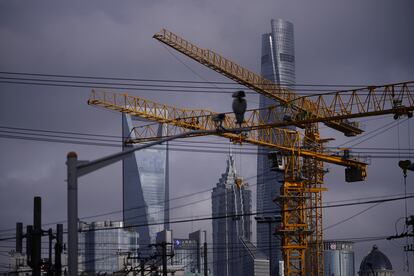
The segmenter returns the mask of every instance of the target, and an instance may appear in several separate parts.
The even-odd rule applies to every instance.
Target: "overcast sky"
[[[414,80],[414,1],[383,1],[250,1],[246,0],[172,1],[23,1],[0,1],[0,71],[80,75],[132,78],[209,81],[222,81],[226,79],[177,53],[172,54],[151,36],[165,27],[204,48],[211,49],[260,74],[261,34],[270,32],[270,19],[282,18],[293,22],[295,30],[296,78],[298,84],[381,84]],[[32,223],[33,196],[40,195],[43,200],[43,222],[52,222],[66,220],[66,176],[65,159],[68,151],[76,151],[80,159],[94,159],[121,150],[115,147],[91,146],[0,138],[0,230],[14,228],[15,222]],[[5,126],[121,136],[121,116],[117,113],[91,107],[86,104],[91,89],[23,85],[0,83],[0,126]],[[344,168],[331,165],[325,181],[329,191],[324,194],[325,202],[374,196],[387,196],[404,193],[402,172],[398,167],[398,159],[373,159],[369,167],[367,182],[344,183]],[[194,153],[173,151],[171,155],[170,172],[171,197],[201,191],[214,186],[225,169],[226,154],[222,153]],[[404,204],[400,201],[381,204],[352,219],[325,232],[325,239],[339,239],[392,235],[403,230]],[[79,216],[83,217],[122,209],[121,165],[117,164],[80,179],[79,188]],[[228,94],[196,94],[149,91],[131,92],[131,94],[161,102],[189,108],[204,108],[216,111],[230,111],[231,99]],[[398,275],[414,275],[414,258],[411,253],[410,273],[404,271],[403,241],[381,241],[355,243],[356,268],[375,242],[390,259]],[[414,145],[413,121],[406,121],[390,130],[361,143],[358,147],[407,148]],[[240,155],[235,148],[238,173],[249,181],[255,194],[256,157],[252,155]],[[332,209],[324,210],[324,225],[329,226],[366,209],[369,205]],[[211,213],[210,200],[204,200],[190,207],[175,209],[170,213],[172,218],[206,215]],[[186,237],[189,230],[206,229],[211,233],[211,222],[173,225],[176,236]],[[393,121],[390,116],[374,120],[362,119],[366,131],[373,130]],[[350,140],[339,133],[321,126],[322,136],[337,138],[330,145],[335,146]],[[171,202],[172,206],[210,197],[208,192],[189,199]],[[407,180],[407,192],[414,192],[414,173],[409,173]],[[248,96],[249,107],[257,107],[258,96]],[[409,213],[414,214],[413,200],[408,200]],[[120,219],[122,213],[98,219]],[[202,138],[203,141],[226,142],[217,138]],[[1,237],[13,236],[12,232],[0,232]],[[2,254],[7,251],[7,247],[0,247]]]

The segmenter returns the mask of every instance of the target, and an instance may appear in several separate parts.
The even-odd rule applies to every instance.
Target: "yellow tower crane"
[[[377,111],[385,107],[380,105],[385,102],[390,102],[393,108],[402,107],[401,111],[393,113],[397,118],[402,114],[413,114],[404,109],[403,99],[396,98],[393,91],[385,91],[388,97],[384,99],[375,95],[376,87],[369,87],[369,96],[361,98],[358,90],[354,90],[349,97],[342,97],[335,94],[330,97],[324,96],[312,101],[305,97],[300,97],[291,90],[281,87],[210,50],[201,48],[167,30],[164,29],[157,33],[153,37],[180,52],[202,64],[231,79],[261,94],[289,107],[285,110],[284,117],[293,120],[290,124],[305,128],[304,147],[317,151],[324,150],[321,142],[317,124],[312,124],[312,118],[316,121],[321,118],[331,118],[327,120],[319,120],[332,128],[342,132],[347,136],[354,136],[362,132],[356,123],[350,122],[345,117],[357,109],[360,116],[378,115]],[[305,159],[302,173],[307,180],[306,183],[307,187],[319,191],[309,194],[307,217],[310,230],[309,240],[309,247],[307,257],[307,266],[312,275],[323,275],[322,236],[322,216],[320,207],[322,204],[323,164],[317,160]],[[294,123],[299,119],[308,118],[310,122],[302,125]],[[357,170],[348,170],[348,175],[357,177],[361,176]],[[408,106],[411,106],[412,98],[408,98]]]
[[[347,169],[357,173],[358,177],[353,176],[352,181],[364,180],[366,173],[366,163],[350,158],[344,158],[340,151],[332,151],[307,149],[301,146],[300,132],[284,128],[269,127],[259,115],[259,110],[252,110],[246,113],[246,121],[242,124],[248,132],[238,133],[231,132],[226,130],[237,129],[234,116],[230,114],[219,114],[206,110],[194,110],[182,109],[124,94],[93,90],[87,104],[98,106],[147,119],[153,121],[166,124],[166,136],[181,134],[189,130],[217,130],[217,117],[221,115],[222,119],[220,127],[224,131],[219,131],[215,134],[239,143],[248,143],[275,149],[283,155],[285,176],[280,192],[279,202],[281,206],[282,225],[278,231],[282,238],[282,251],[288,275],[305,275],[305,251],[308,247],[309,237],[312,231],[309,227],[308,216],[310,194],[322,192],[323,187],[312,187],[306,184],[302,172],[300,157],[313,160],[313,162],[326,162],[343,166]],[[142,128],[135,128],[126,142],[131,143],[143,142],[160,138],[152,124]],[[317,141],[308,141],[307,143],[312,145]]]
[[[166,30],[162,31],[153,36],[157,39],[210,68],[266,96],[276,100],[281,104],[277,107],[268,107],[264,113],[257,110],[251,110],[246,113],[246,119],[243,126],[250,131],[244,133],[220,132],[216,134],[236,142],[244,142],[276,149],[282,154],[285,160],[285,179],[277,201],[281,205],[282,219],[281,227],[277,230],[282,238],[282,249],[285,266],[285,275],[306,275],[323,275],[322,242],[322,199],[321,192],[325,190],[323,186],[323,162],[346,166],[346,180],[350,182],[364,180],[366,173],[366,164],[338,151],[327,151],[323,146],[324,140],[320,138],[317,123],[322,122],[331,127],[342,132],[347,136],[354,136],[362,132],[355,123],[351,123],[347,119],[387,114],[394,114],[394,119],[407,114],[410,118],[414,109],[414,98],[409,88],[409,82],[380,86],[373,86],[345,92],[338,92],[327,94],[320,94],[312,101],[306,97],[299,97],[291,90],[280,87],[210,50],[202,49]],[[169,136],[189,130],[211,130],[217,128],[217,113],[206,110],[188,110],[157,103],[128,95],[94,90],[88,102],[90,104],[167,124]],[[151,126],[145,128],[135,129],[128,142],[136,143],[159,138]],[[228,113],[221,124],[224,129],[236,129],[234,117]],[[279,127],[294,125],[305,129],[305,136],[301,145],[299,132],[281,128]],[[299,157],[303,157],[303,164],[299,161]],[[280,113],[285,115],[280,120]]]
[[[317,152],[306,148],[306,144],[311,144],[315,142],[306,137],[301,147],[299,132],[277,127],[292,124],[278,120],[276,107],[269,107],[264,115],[260,115],[257,109],[247,111],[243,127],[249,131],[245,133],[218,132],[215,134],[236,142],[243,142],[275,149],[283,153],[287,165],[285,169],[286,176],[280,192],[280,201],[282,213],[282,225],[278,230],[282,237],[283,253],[286,275],[305,275],[305,251],[308,247],[309,237],[312,228],[308,221],[309,201],[309,195],[321,191],[323,187],[315,188],[308,185],[301,179],[300,171],[305,169],[300,167],[299,156],[304,157],[304,164],[309,160],[313,162],[326,162],[346,167],[347,181],[363,180],[365,176],[366,164],[351,157],[343,154],[343,150],[331,151],[321,148]],[[213,130],[217,128],[215,117],[219,114],[206,110],[190,110],[162,104],[125,94],[93,90],[87,104],[93,105],[143,118],[165,124],[166,128],[166,135],[176,135],[191,130]],[[382,101],[376,110],[377,115],[394,113],[399,115],[408,114],[414,109],[413,95],[408,89],[408,83],[379,86],[375,91],[371,88],[371,94],[384,99],[388,98],[389,91],[393,91],[395,98],[404,99],[405,105],[394,108],[386,101]],[[126,143],[139,143],[161,138],[157,136],[156,125],[147,125],[140,128],[135,128]],[[226,114],[222,123],[223,129],[232,129],[237,128],[233,114]],[[345,116],[359,117],[363,114],[357,111]],[[306,123],[308,119],[292,122],[299,125]],[[359,96],[368,97],[361,88]],[[327,117],[318,121],[328,120],[331,118]],[[312,271],[308,267],[308,275]],[[339,92],[336,97],[341,97]]]

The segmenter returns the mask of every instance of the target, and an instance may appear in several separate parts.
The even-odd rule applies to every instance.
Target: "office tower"
[[[373,276],[371,275],[380,276],[393,276],[394,272],[391,263],[386,255],[380,251],[376,245],[374,245],[370,253],[366,256],[365,256],[360,265],[360,269],[358,273],[359,276]]]
[[[271,20],[271,32],[262,35],[261,75],[265,78],[275,83],[285,87],[290,87],[295,85],[295,62],[294,45],[293,24],[287,21],[278,19],[276,20]],[[275,215],[280,214],[280,207],[273,202],[274,198],[279,195],[281,182],[283,181],[283,172],[274,172],[270,170],[268,155],[269,149],[262,147],[258,147],[257,172],[257,212],[274,212],[273,214],[267,213],[269,215]],[[268,225],[264,223],[257,223],[257,247],[261,250],[269,257],[270,252],[269,243],[269,238],[271,239],[272,253],[272,262],[271,275],[276,275],[279,271],[278,267],[281,260],[280,240],[275,237],[269,237]],[[275,101],[261,95],[260,98],[260,108],[276,105]]]
[[[127,229],[123,229],[123,222],[104,221],[100,222],[93,222],[89,224],[81,222],[79,226],[80,231],[79,238],[79,274],[96,275],[96,273],[112,273],[123,269],[127,259],[128,255],[132,257],[137,256],[139,238],[138,233],[133,230]],[[135,265],[138,265],[138,261]]]
[[[241,237],[249,241],[251,237],[251,219],[250,215],[245,215],[251,213],[251,192],[241,178],[237,176],[233,157],[230,155],[227,160],[227,167],[225,173],[223,173],[217,185],[213,188],[212,197],[212,213],[213,217],[224,217],[217,219],[213,219],[213,263],[214,271],[213,275],[228,276],[238,276],[242,275],[242,268],[241,264],[243,256],[241,248],[242,246],[239,238]]]
[[[324,241],[323,245],[324,249],[323,253],[324,257],[324,271],[325,275],[330,276],[354,276],[355,274],[353,242],[347,241]]]
[[[142,225],[134,228],[139,233],[141,249],[145,254],[144,249],[149,249],[148,245],[155,243],[156,233],[169,228],[169,193],[168,170],[168,144],[157,145],[157,146],[137,151],[132,154],[123,160],[123,220],[126,225]],[[122,129],[124,138],[135,138],[133,128],[143,124],[143,119],[125,114],[122,114]],[[158,130],[158,136],[164,136],[165,128],[159,123]],[[124,145],[125,149],[132,145]],[[155,223],[166,222],[163,224],[157,224]]]

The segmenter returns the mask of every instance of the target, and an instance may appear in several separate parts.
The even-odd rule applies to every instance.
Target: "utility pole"
[[[204,231],[204,276],[208,276],[208,261],[207,252],[208,254],[207,249],[207,231]]]
[[[32,268],[32,275],[36,276],[40,276],[41,274],[42,265],[45,265],[45,269],[47,270],[47,275],[52,275],[61,276],[62,265],[61,264],[61,255],[63,247],[63,224],[57,224],[56,237],[53,233],[52,228],[45,232],[41,227],[41,197],[35,197],[34,200],[33,219],[34,223],[26,226],[26,234],[23,233],[23,223],[16,223],[16,252],[22,254],[23,246],[23,238],[26,238],[26,253],[27,265]],[[46,263],[42,262],[41,255],[41,242],[42,236],[47,234],[49,238],[49,261]],[[53,265],[52,258],[52,243],[53,239],[56,239],[55,250],[55,265]]]
[[[55,253],[55,264],[54,266],[55,276],[61,276],[62,274],[62,267],[61,256],[63,249],[63,224],[57,224],[56,229],[56,234]]]
[[[48,271],[47,275],[53,275],[52,266],[52,244],[54,237],[52,228],[49,228],[47,232],[49,240],[49,247],[48,258],[49,256],[48,265]]]
[[[69,152],[67,156],[67,197],[68,211],[67,209],[68,217],[68,276],[76,276],[78,273],[78,212],[78,202],[77,191],[78,187],[77,166],[78,162],[76,152]]]
[[[41,198],[39,197],[35,197],[34,200],[34,219],[32,237],[32,262],[33,276],[41,276],[41,239],[42,235],[41,220]]]
[[[141,259],[140,262],[140,264],[141,276],[144,276],[145,274],[145,259]]]
[[[167,244],[166,242],[162,242],[161,246],[162,248],[162,262],[163,272],[163,276],[167,276]]]
[[[413,243],[414,241],[414,215],[412,215],[407,217],[405,223],[407,227],[407,230],[411,225],[411,232],[407,231],[403,233],[396,235],[387,237],[387,240],[399,239],[404,238],[413,237]],[[404,247],[404,251],[407,252],[414,252],[414,245],[412,244],[406,244]]]
[[[16,224],[16,243],[15,250],[16,252],[21,254],[22,253],[22,249],[23,231],[23,223],[19,223],[21,222],[17,223]]]
[[[27,265],[31,267],[32,267],[33,264],[32,259],[32,240],[33,226],[31,225],[27,225],[26,228],[26,253]]]

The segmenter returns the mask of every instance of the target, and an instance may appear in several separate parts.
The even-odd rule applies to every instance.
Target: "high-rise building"
[[[271,32],[262,35],[261,74],[265,78],[284,87],[290,87],[295,85],[295,64],[294,43],[293,24],[287,21],[280,19],[275,20],[271,20]],[[280,214],[280,207],[274,203],[275,197],[279,195],[281,182],[283,181],[283,172],[275,172],[270,170],[270,165],[268,159],[269,149],[262,147],[258,147],[257,172],[257,212],[267,212],[267,214],[272,215],[268,212],[274,212],[273,216]],[[282,261],[280,246],[280,240],[275,237],[269,237],[268,225],[264,223],[257,223],[257,247],[261,250],[269,257],[270,253],[269,242],[271,238],[271,246],[276,250],[272,250],[272,262],[271,275],[276,275],[279,270],[279,261]],[[260,98],[260,108],[277,105],[275,101],[261,95]]]
[[[158,146],[137,151],[133,153],[128,157],[123,160],[123,220],[126,225],[144,225],[134,228],[139,233],[141,249],[148,248],[148,245],[155,243],[156,233],[169,228],[169,193],[168,170],[168,143]],[[144,121],[138,117],[122,114],[122,130],[124,138],[135,138],[133,128]],[[165,128],[159,123],[158,130],[158,136],[164,136]],[[163,224],[156,224],[160,222],[166,222]],[[130,147],[128,144],[123,147]]]
[[[138,244],[139,238],[138,233],[133,230],[127,229],[123,229],[123,222],[104,221],[100,222],[93,222],[89,224],[81,222],[79,226],[80,231],[79,240],[79,274],[94,275],[97,273],[112,273],[123,269],[128,256],[136,257],[138,252]],[[139,264],[136,262],[135,266]]]
[[[328,240],[323,242],[324,249],[323,253],[324,257],[324,275],[331,276],[354,276],[355,272],[353,242],[349,241],[334,241]]]
[[[212,197],[212,213],[213,217],[224,217],[222,218],[213,220],[213,263],[214,271],[213,275],[228,276],[238,276],[243,275],[243,268],[241,264],[243,260],[242,243],[241,245],[240,236],[249,242],[251,236],[251,217],[245,214],[251,213],[251,192],[248,188],[248,185],[237,175],[233,158],[230,154],[228,158],[226,171],[222,175],[217,185],[213,188]]]

